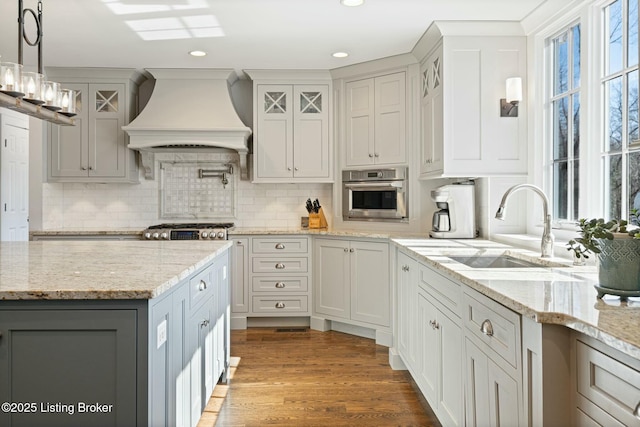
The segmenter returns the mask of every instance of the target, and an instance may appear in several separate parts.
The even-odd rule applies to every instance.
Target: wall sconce
[[[519,103],[522,99],[522,80],[520,77],[506,78],[506,98],[502,98],[500,101],[500,117],[518,117],[518,107]]]

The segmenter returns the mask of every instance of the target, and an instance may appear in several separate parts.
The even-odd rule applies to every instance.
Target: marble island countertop
[[[188,241],[150,241],[127,240],[123,241],[62,241],[0,242],[0,300],[95,299],[151,299],[161,294],[212,260],[231,246],[231,241],[202,241],[196,245]]]
[[[594,287],[597,282],[597,272],[595,266],[573,266],[570,261],[560,258],[542,259],[540,254],[481,239],[466,240],[405,239],[390,239],[396,246],[409,250],[416,258],[439,271],[452,277],[511,309],[540,323],[563,325],[597,339],[640,360],[640,298],[631,298],[622,302],[619,297],[606,295],[600,300]],[[540,267],[508,268],[473,268],[451,258],[459,256],[497,255],[506,253],[514,257],[541,263]]]

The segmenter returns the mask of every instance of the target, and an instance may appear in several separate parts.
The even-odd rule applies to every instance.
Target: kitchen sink
[[[473,268],[522,268],[547,267],[545,265],[516,258],[509,255],[486,255],[482,256],[448,256],[452,260],[463,264]]]

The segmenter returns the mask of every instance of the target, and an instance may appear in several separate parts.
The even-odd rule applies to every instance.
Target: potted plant
[[[630,296],[640,296],[640,229],[638,229],[638,210],[632,209],[630,216],[630,223],[625,220],[611,220],[606,222],[602,219],[580,219],[578,223],[580,230],[580,237],[570,240],[567,245],[567,249],[573,251],[575,259],[588,258],[589,253],[595,253],[599,284],[596,288],[600,299],[604,294],[618,295],[624,298]]]

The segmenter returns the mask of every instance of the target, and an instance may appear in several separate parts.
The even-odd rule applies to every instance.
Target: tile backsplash
[[[169,221],[160,217],[161,180],[146,180],[141,175],[140,184],[43,183],[42,200],[42,230],[72,230],[85,231],[111,229],[142,229],[150,225]],[[235,181],[229,185],[235,184],[235,218],[231,218],[237,227],[265,227],[275,229],[299,228],[301,216],[307,216],[305,201],[309,198],[313,199],[318,198],[326,212],[332,212],[332,184],[253,184],[249,181],[240,180],[237,173],[228,178]],[[196,159],[203,162],[213,161],[222,163],[238,161],[232,154],[215,154]],[[156,159],[156,169],[159,161],[192,161],[194,157],[183,158],[179,155],[165,154],[157,154]],[[206,218],[201,222],[215,222],[217,218]],[[170,222],[189,222],[195,219],[183,219]],[[229,216],[222,216],[220,220],[229,221]]]

